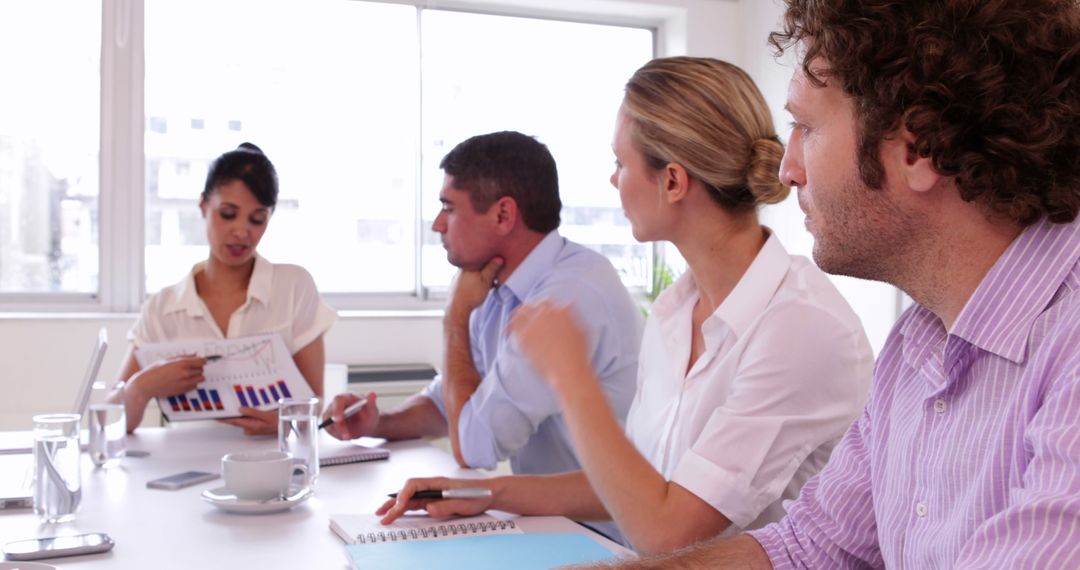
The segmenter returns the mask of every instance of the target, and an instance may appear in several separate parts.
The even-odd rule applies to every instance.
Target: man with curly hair
[[[787,106],[795,121],[780,176],[795,187],[815,242],[814,259],[828,272],[893,283],[917,302],[899,318],[878,359],[869,401],[819,476],[808,483],[783,520],[740,537],[703,543],[668,556],[630,562],[627,568],[1080,568],[1080,224],[1075,220],[1080,206],[1080,4],[1075,0],[788,0],[783,29],[769,38],[780,53],[795,48],[800,60],[790,85]]]

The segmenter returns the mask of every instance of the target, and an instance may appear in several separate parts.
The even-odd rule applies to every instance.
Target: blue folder
[[[615,555],[584,534],[504,534],[498,535],[459,537],[431,540],[345,545],[347,553],[354,568],[358,570],[438,570],[442,569],[495,570],[544,570],[563,565],[614,559]]]

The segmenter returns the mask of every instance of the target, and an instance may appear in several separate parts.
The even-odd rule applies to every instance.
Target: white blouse
[[[859,320],[826,276],[806,258],[789,256],[775,235],[771,235],[733,291],[702,325],[705,350],[689,370],[692,312],[699,295],[692,273],[684,274],[655,301],[647,323],[639,358],[638,389],[627,419],[627,433],[638,449],[667,480],[675,482],[713,506],[734,524],[724,534],[756,528],[783,517],[782,501],[795,498],[803,484],[824,466],[835,443],[862,410],[872,374],[873,354]]]
[[[197,263],[188,275],[177,284],[167,287],[147,300],[135,325],[128,333],[128,338],[136,347],[146,343],[171,342],[184,340],[233,338],[275,332],[280,334],[291,354],[295,354],[327,331],[337,318],[336,312],[321,298],[309,273],[302,267],[286,264],[273,264],[257,254],[245,303],[231,315],[226,331],[221,331],[202,299],[197,294],[194,276],[205,268],[205,262]]]

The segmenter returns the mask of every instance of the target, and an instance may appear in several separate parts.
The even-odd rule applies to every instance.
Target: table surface
[[[178,426],[142,429],[127,438],[127,449],[149,451],[148,458],[125,457],[117,466],[96,469],[84,452],[82,470],[82,502],[75,521],[57,525],[42,525],[30,509],[0,511],[0,543],[27,538],[94,532],[107,532],[117,545],[107,553],[41,560],[65,569],[100,568],[231,568],[349,568],[342,542],[329,528],[329,516],[340,513],[371,513],[409,477],[438,476],[481,478],[484,473],[459,468],[450,455],[422,440],[386,443],[391,459],[322,468],[312,499],[288,511],[266,514],[234,514],[219,509],[199,498],[202,491],[223,486],[221,478],[176,491],[147,489],[146,481],[188,470],[220,471],[220,456],[232,451],[277,449],[276,437],[249,438],[230,426],[207,422]],[[522,517],[517,520],[524,532],[583,532],[617,554],[626,555],[626,549],[564,517]],[[346,445],[323,433],[319,443],[324,452]]]

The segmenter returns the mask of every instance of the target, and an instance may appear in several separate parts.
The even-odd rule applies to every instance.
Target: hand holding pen
[[[426,510],[430,516],[437,518],[446,518],[458,516],[470,516],[482,513],[493,506],[495,499],[490,483],[473,479],[451,479],[443,477],[409,479],[398,493],[391,493],[390,498],[375,513],[381,517],[382,524],[388,524],[411,510]]]
[[[353,394],[338,394],[328,407],[319,426],[320,429],[326,428],[327,433],[338,439],[349,440],[373,434],[379,419],[379,412],[375,403],[377,398],[374,393],[370,393],[365,397],[361,398]]]

